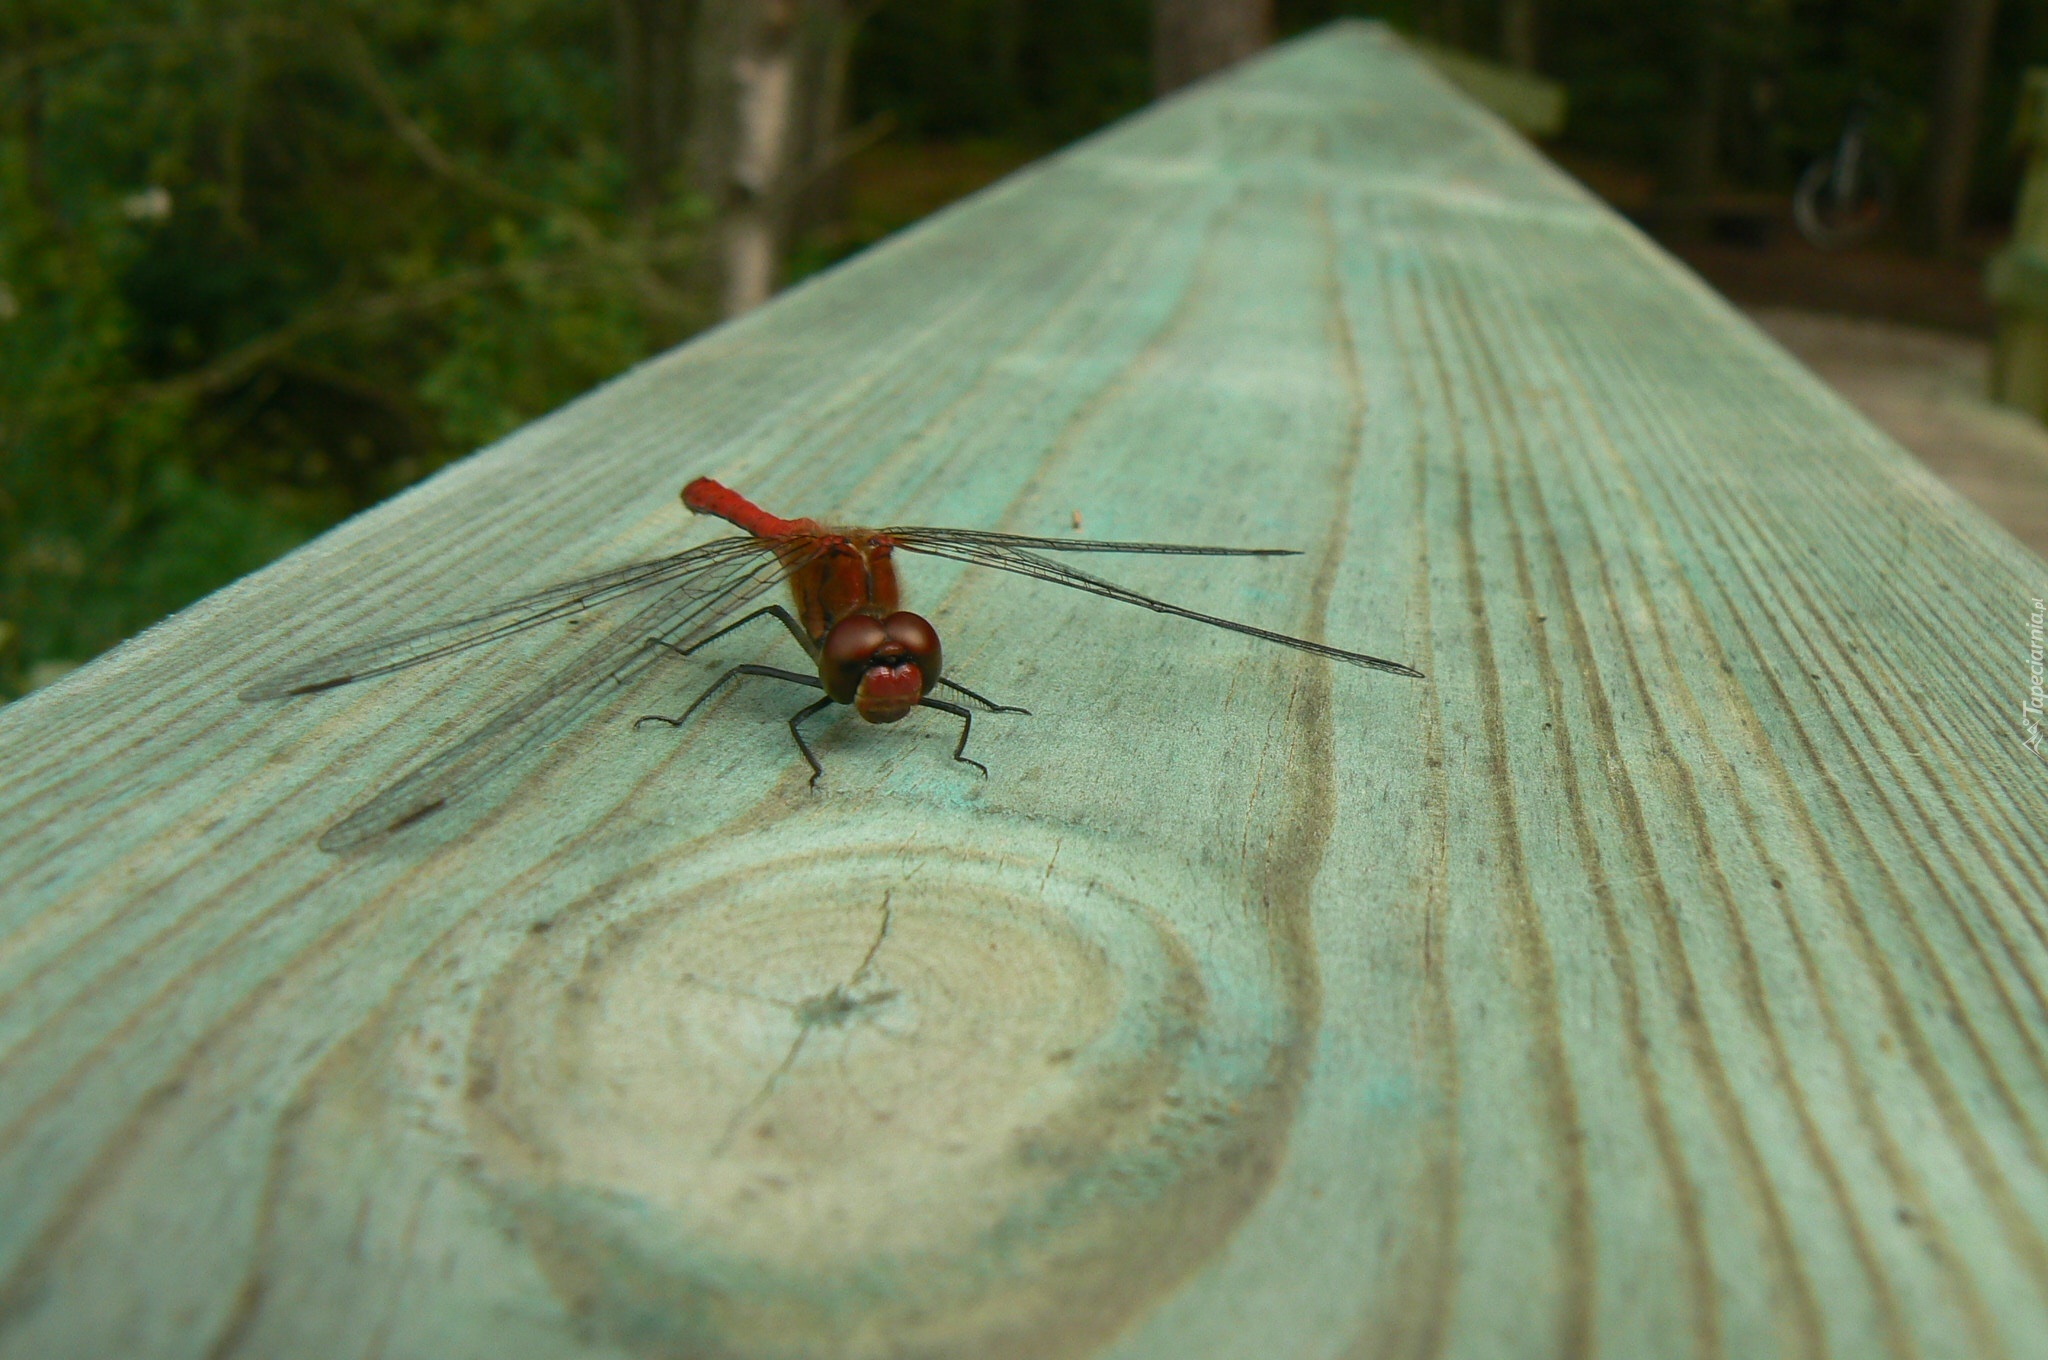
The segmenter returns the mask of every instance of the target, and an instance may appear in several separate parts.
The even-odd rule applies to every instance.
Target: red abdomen
[[[742,496],[712,479],[700,477],[687,484],[682,493],[683,502],[693,513],[710,514],[726,520],[742,530],[760,537],[778,537],[806,531],[816,533],[820,526],[809,520],[787,520],[771,515]]]
[[[699,477],[683,488],[682,499],[691,512],[714,515],[757,537],[774,541],[777,554],[791,567],[790,585],[799,621],[814,643],[820,643],[837,622],[857,614],[883,618],[899,611],[899,591],[891,554],[894,544],[887,536],[867,529],[829,530],[812,519],[784,519],[770,514],[713,479]]]

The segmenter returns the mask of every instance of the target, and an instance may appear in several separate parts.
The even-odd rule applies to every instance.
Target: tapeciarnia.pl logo
[[[2036,753],[2040,754],[2042,738],[2040,722],[2048,695],[2044,695],[2044,620],[2048,620],[2048,608],[2039,597],[2032,600],[2034,609],[2030,619],[2029,644],[2029,691],[2023,710],[2022,721],[2027,733],[2023,743]]]

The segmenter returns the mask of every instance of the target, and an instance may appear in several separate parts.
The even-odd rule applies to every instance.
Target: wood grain
[[[1189,91],[614,383],[0,712],[0,1356],[588,1356],[2039,1357],[2048,1308],[2048,782],[2023,738],[2030,620],[2048,568],[1943,488],[1700,285],[1373,27],[1338,26]],[[246,706],[234,693],[269,665],[709,536],[673,499],[706,472],[784,513],[1017,530],[1303,548],[1297,560],[1117,565],[1115,578],[1191,605],[1415,663],[1427,682],[1360,673],[1049,587],[919,560],[905,582],[963,682],[1035,710],[976,730],[989,781],[952,762],[949,724],[825,725],[819,792],[783,731],[787,695],[742,687],[679,734],[631,729],[733,661],[789,657],[766,635],[661,671],[441,824],[356,856],[322,854],[320,831],[528,679],[575,631],[300,701]]]

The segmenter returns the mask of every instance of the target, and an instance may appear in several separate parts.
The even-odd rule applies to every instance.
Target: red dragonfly
[[[711,696],[740,676],[763,676],[823,691],[823,696],[790,718],[789,728],[817,783],[823,769],[802,734],[801,723],[833,704],[850,705],[867,722],[894,723],[919,706],[945,712],[963,723],[953,758],[988,773],[964,753],[973,722],[971,709],[932,694],[941,688],[995,712],[1027,712],[997,703],[945,677],[939,637],[927,619],[901,609],[893,554],[898,550],[997,568],[1200,622],[1357,666],[1418,678],[1406,665],[1190,610],[1133,591],[1043,556],[1043,552],[1259,556],[1297,555],[1288,550],[1059,539],[949,528],[831,528],[813,520],[776,518],[712,479],[697,478],[681,494],[689,511],[720,517],[744,531],[662,558],[636,563],[546,588],[460,619],[356,645],[263,678],[241,692],[247,702],[315,693],[448,657],[632,595],[653,594],[651,602],[462,740],[409,772],[322,836],[321,847],[335,852],[369,842],[439,812],[521,755],[560,734],[664,654],[687,655],[762,617],[778,619],[812,659],[815,675],[756,665],[734,666],[675,718],[650,715],[639,721],[679,726]],[[731,617],[785,580],[790,586],[795,613],[778,604]]]

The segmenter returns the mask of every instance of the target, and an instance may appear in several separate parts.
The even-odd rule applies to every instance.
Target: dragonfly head
[[[855,614],[839,621],[828,633],[821,647],[819,667],[826,694],[837,702],[852,704],[863,719],[880,724],[898,721],[920,702],[939,680],[942,662],[939,638],[929,622],[914,613],[897,612],[882,618]]]

